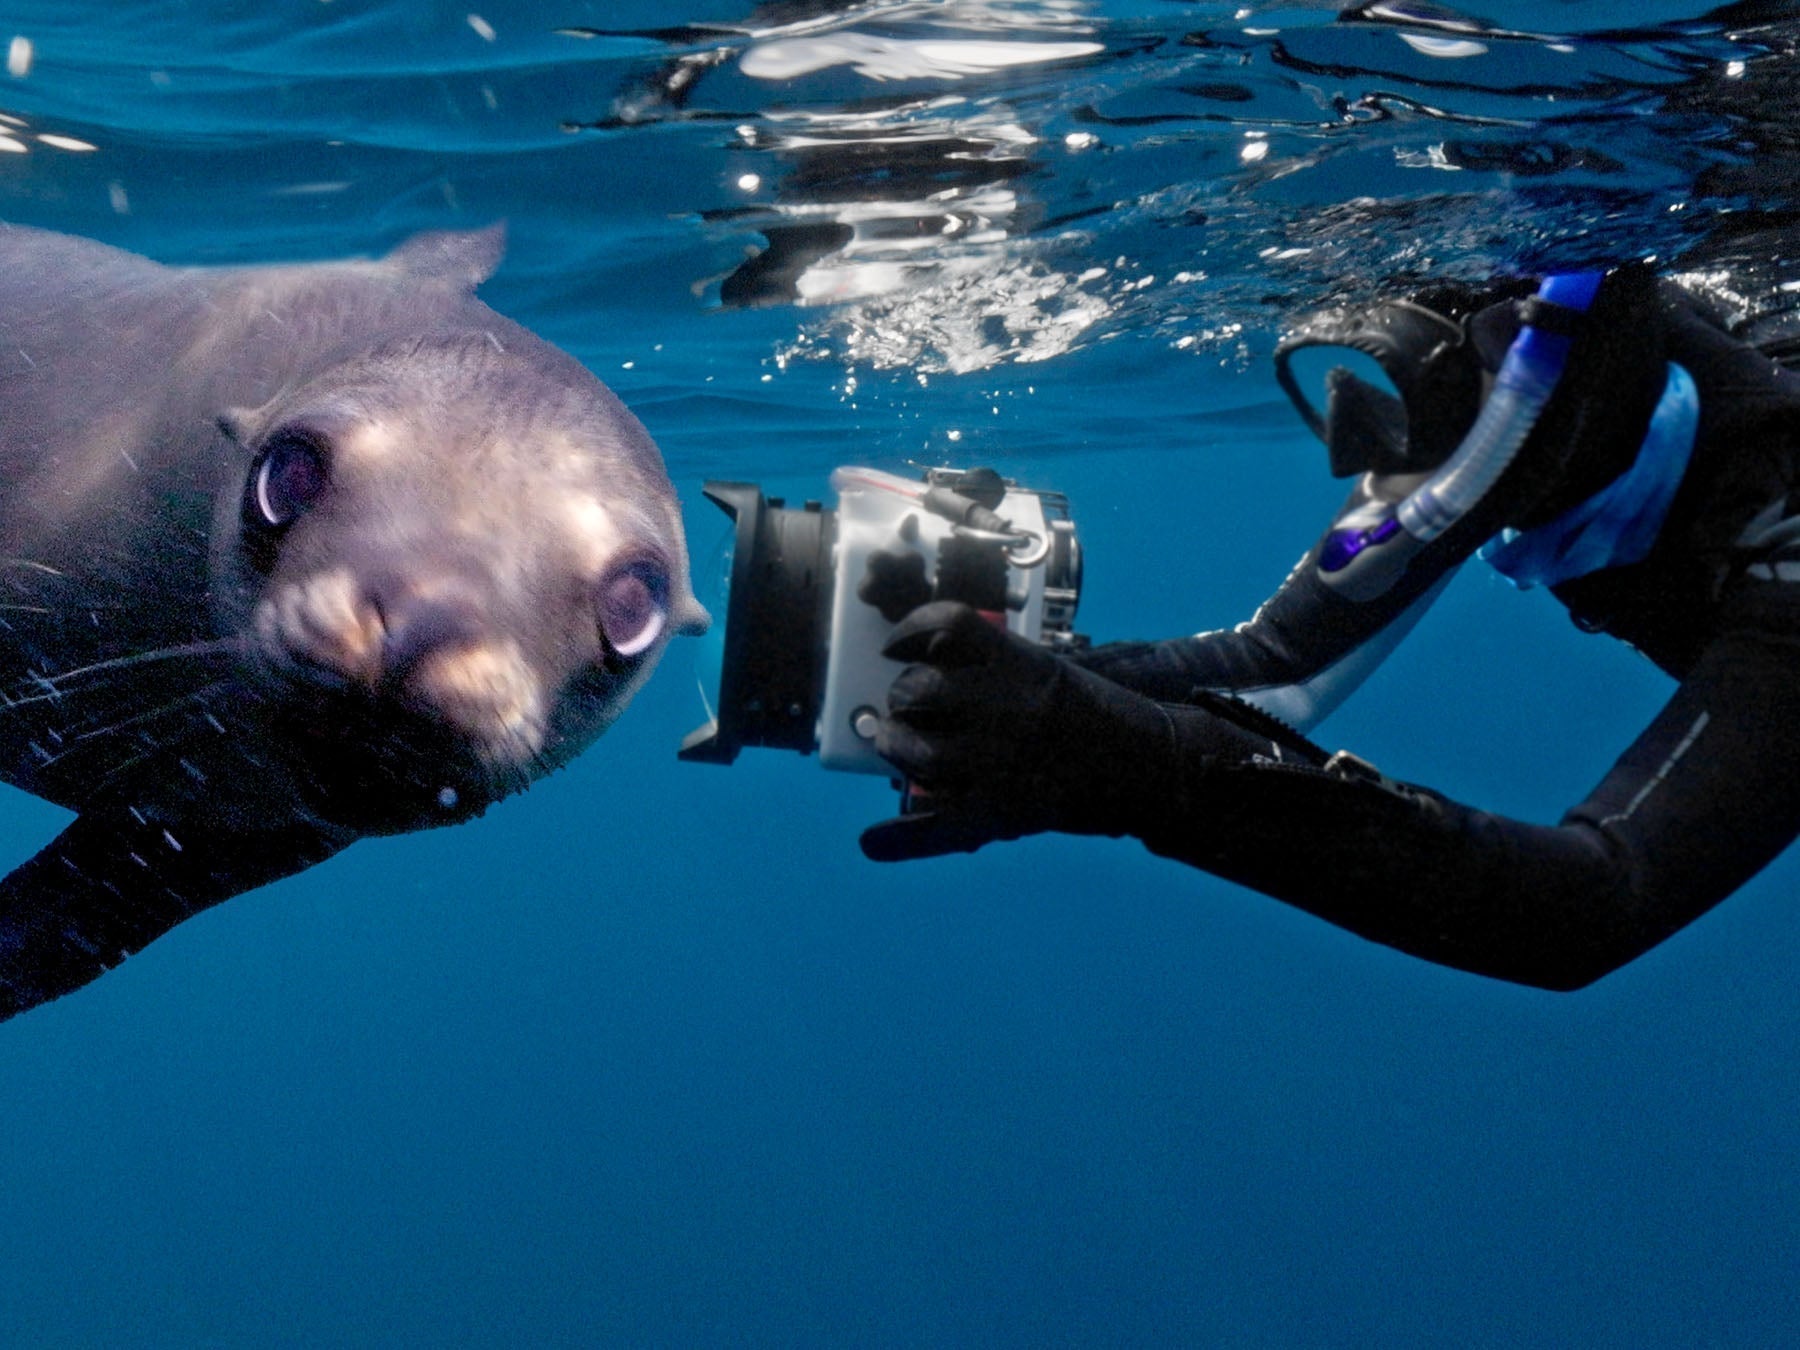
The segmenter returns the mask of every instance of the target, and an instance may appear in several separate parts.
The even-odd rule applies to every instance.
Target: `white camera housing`
[[[1004,534],[953,522],[926,502],[931,488],[958,480],[957,471],[929,470],[923,483],[867,468],[842,467],[830,479],[838,498],[827,658],[816,736],[823,767],[893,777],[895,769],[875,752],[873,740],[890,686],[903,667],[880,654],[895,624],[857,593],[875,554],[917,553],[927,581],[935,581],[943,545],[957,534],[992,540],[1006,557],[1005,627],[1031,641],[1060,647],[1074,642],[1071,627],[1079,590],[1079,553],[1065,497],[1005,484],[1005,495],[992,510],[1007,525]]]

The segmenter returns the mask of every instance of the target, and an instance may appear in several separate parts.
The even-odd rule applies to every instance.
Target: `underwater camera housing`
[[[966,602],[1031,641],[1066,651],[1086,644],[1072,629],[1081,583],[1081,551],[1062,495],[1025,489],[989,470],[928,469],[921,482],[867,468],[843,467],[832,473],[836,510],[810,500],[797,510],[764,496],[755,484],[712,481],[703,492],[736,521],[730,558],[723,653],[713,719],[689,734],[678,753],[683,760],[730,764],[745,745],[809,752],[817,748],[824,768],[896,776],[872,744],[889,688],[904,666],[880,655],[893,626],[917,606],[936,599]]]

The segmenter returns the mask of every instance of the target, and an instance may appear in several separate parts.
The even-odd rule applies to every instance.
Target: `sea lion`
[[[618,716],[674,632],[703,630],[707,617],[692,595],[677,501],[653,441],[632,414],[582,365],[473,298],[503,251],[499,230],[419,235],[381,260],[225,269],[165,266],[97,243],[31,229],[0,227],[0,778],[79,813],[52,843],[0,881],[0,1018],[80,987],[196,911],[320,861],[360,837],[462,822],[580,752]]]

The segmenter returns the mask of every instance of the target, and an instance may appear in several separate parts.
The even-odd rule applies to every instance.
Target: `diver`
[[[920,789],[909,813],[868,828],[861,846],[876,861],[914,860],[1044,831],[1138,837],[1153,851],[1273,896],[1377,942],[1447,966],[1554,990],[1578,989],[1633,959],[1729,896],[1800,834],[1800,374],[1732,336],[1698,299],[1636,265],[1486,288],[1443,286],[1361,311],[1328,312],[1285,337],[1276,350],[1277,377],[1353,487],[1337,518],[1252,618],[1236,628],[1161,641],[1113,642],[1063,657],[989,624],[970,608],[942,601],[918,608],[896,627],[885,654],[909,665],[894,683],[876,747]],[[1586,798],[1550,827],[1488,814],[1314,744],[1305,734],[1355,688],[1419,617],[1463,561],[1478,553],[1518,586],[1548,586],[1582,628],[1624,639],[1680,682],[1670,701]],[[1330,363],[1316,393],[1300,371],[1321,354]]]

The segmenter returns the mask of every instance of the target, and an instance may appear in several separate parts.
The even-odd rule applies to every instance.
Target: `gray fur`
[[[469,292],[499,264],[500,232],[420,235],[381,260],[229,269],[167,267],[87,240],[0,226],[0,778],[83,813],[77,827],[0,885],[0,1014],[82,983],[187,913],[321,857],[362,834],[421,828],[464,818],[580,751],[609,724],[649,672],[669,633],[705,626],[691,593],[677,503],[655,447],[636,419],[578,363],[475,300]],[[259,454],[297,426],[334,446],[329,490],[287,529],[271,533],[245,504]],[[597,629],[590,590],[629,566],[667,576],[668,629],[646,650],[623,660]],[[118,840],[141,830],[184,843],[159,860]],[[129,922],[111,912],[143,893],[176,897]]]

